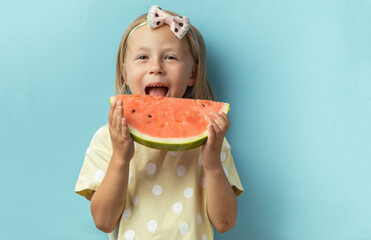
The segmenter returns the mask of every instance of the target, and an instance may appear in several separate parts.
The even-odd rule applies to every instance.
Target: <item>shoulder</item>
[[[110,125],[106,124],[102,126],[95,132],[94,136],[100,137],[109,136],[109,126]]]
[[[93,147],[101,148],[105,149],[109,149],[111,144],[109,129],[109,125],[107,124],[102,126],[94,133],[94,134],[91,140],[90,146]]]

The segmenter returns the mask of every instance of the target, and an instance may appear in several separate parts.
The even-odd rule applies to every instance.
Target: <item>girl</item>
[[[148,148],[142,145],[134,143],[123,115],[122,102],[112,103],[109,113],[109,123],[98,130],[91,140],[76,186],[75,192],[91,200],[91,212],[97,228],[109,234],[110,239],[203,239],[213,239],[212,226],[220,232],[226,232],[234,226],[237,214],[237,197],[243,190],[230,153],[230,146],[224,137],[229,127],[229,119],[225,113],[214,113],[206,118],[209,123],[209,138],[202,147],[185,152],[170,152]],[[177,97],[208,99],[215,100],[206,75],[206,50],[202,37],[196,28],[190,24],[187,17],[179,17],[175,13],[153,6],[148,13],[137,18],[129,27],[122,38],[119,48],[116,69],[116,94],[144,94]]]

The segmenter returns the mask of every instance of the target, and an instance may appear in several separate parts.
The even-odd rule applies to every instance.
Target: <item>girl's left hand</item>
[[[223,111],[219,114],[215,112],[210,112],[215,119],[214,121],[210,116],[206,116],[206,119],[209,123],[208,133],[209,133],[207,140],[203,146],[202,151],[202,163],[205,169],[211,169],[221,167],[220,155],[221,149],[225,135],[229,128],[230,122],[228,117]]]

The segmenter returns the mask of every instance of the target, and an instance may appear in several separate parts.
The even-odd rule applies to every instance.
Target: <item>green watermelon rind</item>
[[[131,130],[131,134],[134,140],[139,143],[148,147],[162,150],[171,151],[185,151],[190,150],[196,148],[200,146],[206,141],[207,137],[207,136],[198,139],[194,141],[188,142],[185,137],[183,143],[175,143],[167,141],[162,142],[156,141],[152,141],[142,136],[134,134]]]
[[[208,134],[208,130],[204,131],[202,134],[188,138],[182,138],[174,139],[176,138],[169,139],[155,138],[141,133],[129,125],[129,130],[134,140],[139,143],[145,146],[152,148],[169,151],[185,151],[193,149],[199,147],[204,144],[207,139]],[[222,110],[226,115],[229,110],[229,104],[225,103]],[[115,100],[115,96],[109,98],[110,104]]]

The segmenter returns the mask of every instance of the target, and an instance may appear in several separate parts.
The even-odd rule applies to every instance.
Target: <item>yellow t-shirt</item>
[[[111,240],[156,239],[213,240],[213,230],[207,214],[206,205],[205,176],[201,161],[201,147],[192,150],[179,152],[171,152],[149,148],[135,142],[135,153],[130,165],[127,195],[126,205],[119,223],[115,230],[109,236]],[[98,188],[104,177],[112,155],[112,148],[108,125],[104,125],[95,133],[87,150],[83,165],[74,191],[90,200],[93,192]],[[225,139],[222,147],[221,156],[222,165],[236,196],[242,193],[243,189],[230,152],[231,147]]]

